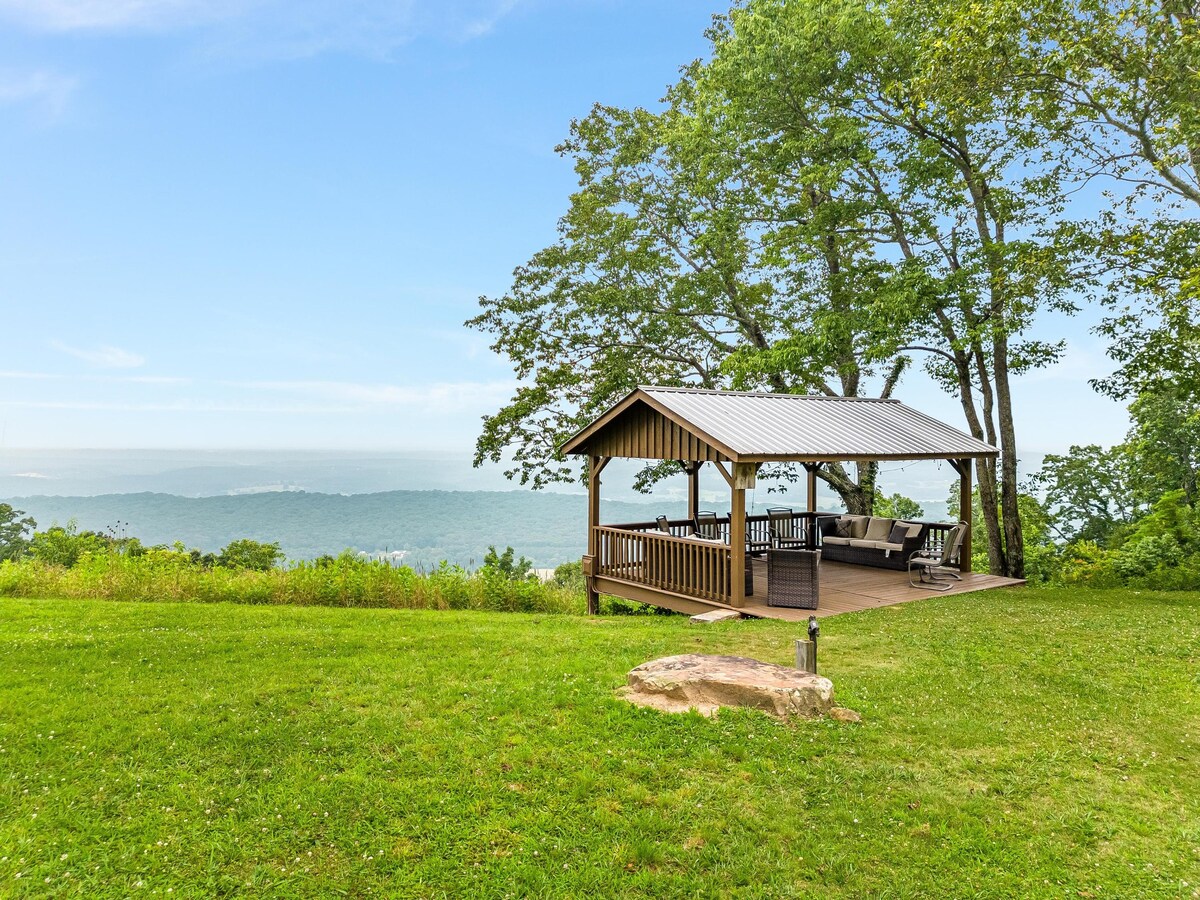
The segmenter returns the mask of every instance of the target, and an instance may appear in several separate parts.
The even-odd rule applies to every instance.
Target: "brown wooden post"
[[[972,570],[972,535],[973,527],[972,516],[973,512],[972,495],[972,459],[961,459],[956,462],[956,467],[960,474],[960,497],[959,520],[968,524],[968,528],[965,534],[960,547],[960,572],[969,574]]]
[[[730,586],[731,593],[730,602],[734,608],[744,607],[745,597],[744,569],[745,565],[745,490],[734,487],[731,492],[731,520],[729,529],[731,557]]]
[[[731,605],[737,609],[745,605],[746,526],[746,490],[755,484],[757,465],[750,463],[734,463],[731,484],[731,519],[729,528],[731,557],[730,585],[731,589]]]
[[[699,471],[702,463],[698,461],[683,462],[684,471],[688,474],[688,517],[694,524],[699,510]]]
[[[807,474],[807,511],[811,514],[817,511],[817,473],[820,463],[804,463]],[[805,523],[805,530],[806,546],[810,549],[816,549],[816,517],[810,514]]]
[[[600,492],[601,484],[600,475],[610,458],[592,455],[588,456],[588,519],[587,556],[583,563],[585,578],[588,614],[597,614],[599,610],[598,594],[594,588],[593,578],[597,563],[596,558],[599,551],[596,530],[600,523]]]

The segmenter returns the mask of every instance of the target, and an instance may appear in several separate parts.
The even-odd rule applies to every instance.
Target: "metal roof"
[[[792,460],[796,461],[941,459],[996,456],[998,449],[896,400],[777,394],[644,386],[637,389],[562,446],[566,453],[586,453],[590,438],[621,418],[621,413],[642,401],[735,461]]]

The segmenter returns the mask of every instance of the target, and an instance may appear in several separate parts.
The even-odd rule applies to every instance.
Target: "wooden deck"
[[[765,559],[754,559],[754,595],[747,598],[742,613],[749,616],[795,621],[806,621],[811,614],[821,617],[893,605],[938,596],[965,593],[994,588],[1019,586],[1025,584],[1023,580],[976,573],[967,573],[947,591],[911,587],[906,572],[828,561],[820,562],[820,597],[817,611],[766,606],[767,580]]]
[[[746,616],[791,621],[806,621],[811,614],[821,617],[893,605],[932,597],[1024,585],[1024,580],[974,573],[965,574],[946,591],[939,591],[926,587],[911,587],[906,572],[822,560],[820,564],[820,597],[818,610],[809,610],[766,606],[767,580],[765,558],[754,558],[753,562],[754,592],[739,611]],[[653,587],[623,578],[601,577],[594,580],[600,592],[656,605],[691,615],[718,609],[733,609],[724,603]]]

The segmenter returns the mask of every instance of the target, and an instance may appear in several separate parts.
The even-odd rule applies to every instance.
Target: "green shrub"
[[[220,551],[216,559],[218,565],[233,569],[256,571],[266,571],[271,569],[284,559],[284,555],[278,542],[267,543],[246,539],[240,539],[232,542]]]
[[[28,548],[29,555],[41,562],[68,567],[75,566],[83,556],[90,553],[102,553],[110,549],[112,541],[107,537],[90,531],[78,532],[76,524],[72,519],[66,526],[55,525],[44,531],[35,533]]]
[[[1103,548],[1092,542],[1081,541],[1066,547],[1061,577],[1064,583],[1101,587],[1125,586],[1146,589],[1173,590],[1193,590],[1200,586],[1200,512],[1189,505],[1183,491],[1165,494],[1147,515],[1114,536],[1113,547]]]

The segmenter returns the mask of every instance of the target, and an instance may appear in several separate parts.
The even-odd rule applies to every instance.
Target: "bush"
[[[586,584],[583,572],[581,559],[561,564],[554,569],[553,583],[557,586],[581,591],[585,589]]]
[[[284,559],[284,555],[278,542],[265,543],[247,539],[240,539],[232,542],[220,551],[216,559],[217,564],[232,569],[254,571],[267,571],[273,568]]]
[[[104,553],[111,548],[112,540],[106,536],[90,531],[78,532],[75,521],[71,521],[65,526],[54,525],[45,531],[35,533],[30,543],[28,551],[29,555],[40,562],[69,568],[75,566],[84,556],[94,553]]]
[[[1126,586],[1147,589],[1172,590],[1194,590],[1200,583],[1200,512],[1188,505],[1183,491],[1167,493],[1139,522],[1114,536],[1114,546],[1105,549],[1092,542],[1081,541],[1067,547],[1061,577],[1063,582],[1098,587]]]

